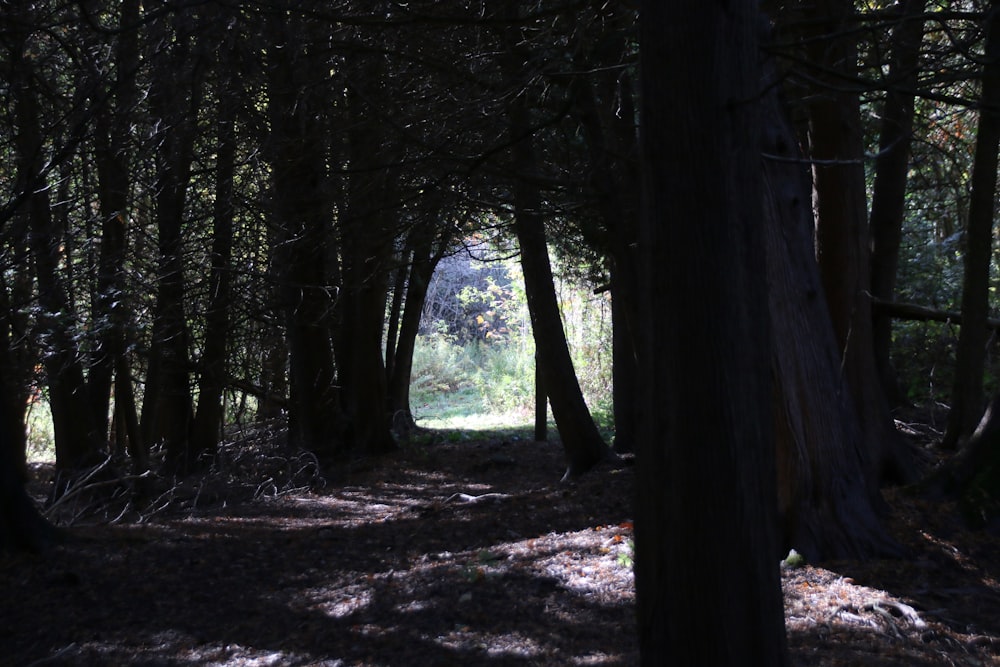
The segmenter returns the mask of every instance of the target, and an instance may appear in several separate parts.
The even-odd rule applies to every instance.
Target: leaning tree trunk
[[[769,290],[768,306],[773,340],[772,363],[774,379],[779,511],[785,548],[793,547],[810,560],[865,557],[899,553],[897,547],[888,538],[877,517],[882,503],[870,457],[875,454],[864,444],[857,411],[840,368],[840,356],[813,253],[810,181],[793,131],[770,80],[763,81],[763,88],[773,91],[763,99],[765,106],[763,182],[765,221],[763,230]]]
[[[388,394],[389,408],[393,416],[393,426],[398,431],[409,431],[416,427],[410,404],[410,386],[412,377],[413,359],[420,322],[429,286],[435,269],[445,252],[450,237],[438,239],[436,249],[431,250],[430,230],[413,230],[422,237],[415,244],[405,290],[405,294],[398,334],[393,346],[393,367],[388,379]]]
[[[971,193],[964,254],[965,269],[961,305],[963,320],[957,348],[955,375],[948,424],[942,447],[955,448],[971,435],[982,414],[984,405],[983,382],[988,331],[990,267],[1000,136],[1000,1],[993,0],[986,23],[987,33],[980,106],[980,114],[971,182]]]
[[[642,280],[640,364],[644,407],[637,447],[636,596],[641,665],[786,665],[787,659],[778,559],[773,442],[771,434],[766,280],[763,256],[759,129],[759,91],[756,2],[696,3],[662,0],[643,4],[641,29],[643,158],[646,209],[641,224],[640,249]]]
[[[583,396],[568,347],[555,291],[547,244],[541,196],[537,185],[530,180],[531,173],[537,168],[526,90],[521,89],[522,64],[530,60],[524,53],[519,28],[512,27],[506,37],[509,56],[506,63],[507,73],[514,88],[507,108],[514,180],[512,186],[514,230],[518,241],[527,302],[536,350],[536,358],[542,381],[568,462],[564,479],[581,475],[601,461],[615,456],[601,436]],[[520,13],[519,2],[508,5],[508,16],[516,22]]]
[[[604,39],[597,50],[589,43],[580,45],[577,67],[581,71],[599,70],[590,75],[578,77],[573,86],[575,105],[588,153],[590,178],[587,183],[588,192],[596,198],[596,208],[601,217],[603,234],[594,241],[606,246],[610,261],[610,284],[612,299],[612,392],[615,431],[614,450],[621,452],[634,451],[639,400],[637,393],[636,308],[638,285],[636,252],[640,195],[639,186],[637,133],[635,124],[634,91],[627,70],[606,69],[603,64],[627,59],[629,32],[619,25],[612,38]],[[622,8],[615,20],[621,22],[630,10]]]
[[[889,87],[883,107],[879,146],[879,156],[876,163],[870,216],[871,242],[871,292],[874,298],[886,302],[894,300],[905,204],[914,111],[914,92],[917,86],[918,62],[924,22],[921,16],[927,0],[904,0],[899,24],[893,30],[890,49]],[[874,354],[883,388],[891,404],[898,405],[905,401],[890,356],[892,319],[888,314],[874,309],[872,316]]]

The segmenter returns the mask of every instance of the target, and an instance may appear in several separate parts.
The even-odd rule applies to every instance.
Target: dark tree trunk
[[[325,166],[326,118],[319,84],[326,77],[318,63],[308,60],[301,25],[288,23],[284,14],[270,18],[269,33],[274,50],[269,53],[268,72],[270,133],[268,150],[272,169],[272,211],[277,247],[272,250],[285,310],[289,373],[288,423],[290,444],[327,456],[339,455],[343,443],[337,431],[340,418],[339,397],[329,325],[334,304],[328,285],[327,258],[332,252],[331,210],[327,192],[327,171]],[[280,378],[281,371],[275,358],[271,378]]]
[[[27,435],[24,426],[27,409],[33,398],[34,370],[39,362],[37,353],[29,335],[30,323],[23,307],[33,299],[34,287],[30,272],[13,270],[16,260],[2,267],[5,275],[9,276],[0,287],[0,380],[0,401],[4,402],[8,417],[6,424],[12,428],[7,436],[16,454],[17,467],[22,475],[26,473]],[[28,254],[26,239],[12,240],[4,250],[8,253],[8,257],[25,259]]]
[[[343,406],[349,423],[350,446],[365,454],[380,454],[394,449],[396,444],[391,431],[386,374],[381,344],[384,332],[386,304],[394,234],[392,227],[392,203],[396,197],[393,175],[390,171],[395,159],[375,122],[378,113],[370,106],[380,93],[377,89],[385,83],[380,58],[372,56],[360,63],[347,96],[347,112],[352,128],[348,143],[351,172],[347,182],[346,201],[338,221],[341,235],[343,288],[338,306],[337,359]]]
[[[601,70],[575,81],[576,108],[587,145],[590,167],[588,190],[595,197],[603,228],[602,238],[597,242],[607,247],[611,275],[613,350],[612,354],[613,404],[615,431],[614,448],[620,452],[631,452],[634,447],[638,400],[636,384],[638,376],[635,335],[637,282],[635,253],[638,229],[639,184],[637,135],[634,118],[633,88],[627,72],[607,68],[607,64],[626,59],[630,26],[622,25],[631,9],[612,9],[617,30],[596,49],[589,44],[578,53],[580,71]]]
[[[1000,528],[1000,396],[995,396],[963,450],[951,459],[926,482],[926,490],[952,498],[957,499],[968,522],[975,527]]]
[[[198,391],[198,405],[191,433],[191,455],[196,462],[202,463],[214,459],[222,429],[224,416],[223,395],[227,383],[226,358],[230,329],[231,280],[232,272],[231,260],[234,230],[234,181],[237,140],[236,135],[236,111],[239,98],[234,89],[235,81],[225,80],[225,74],[218,92],[217,119],[218,126],[213,240],[209,281],[209,306],[206,315],[205,330]],[[232,35],[223,49],[234,49]]]
[[[893,30],[890,47],[889,87],[883,107],[878,159],[876,163],[870,217],[871,241],[871,293],[874,298],[884,301],[894,301],[904,214],[914,110],[914,92],[917,86],[918,62],[924,22],[921,17],[927,0],[904,0],[900,21]],[[902,404],[905,400],[890,358],[892,318],[876,309],[872,316],[873,340],[875,360],[886,396],[892,405]]]
[[[395,343],[393,357],[394,363],[388,384],[389,407],[393,417],[393,423],[397,430],[409,430],[416,426],[411,409],[409,392],[412,375],[413,357],[421,318],[430,282],[434,272],[447,247],[449,236],[439,239],[434,249],[430,236],[431,229],[413,230],[419,237],[414,246],[408,280],[405,289],[405,297],[398,337]]]
[[[41,551],[55,543],[60,537],[59,532],[44,519],[24,489],[22,475],[20,474],[18,444],[9,437],[19,426],[23,432],[23,427],[14,416],[9,413],[5,402],[0,400],[0,552],[17,551]],[[0,386],[4,386],[6,378],[0,376]]]
[[[947,429],[942,444],[946,448],[955,448],[971,435],[982,415],[984,406],[983,379],[988,333],[989,297],[991,252],[1000,138],[1000,2],[993,0],[986,21],[987,32],[981,94],[979,121],[971,180],[971,193],[964,254],[965,269],[961,305],[963,321],[957,348],[954,384]]]
[[[190,441],[190,428],[194,417],[190,382],[189,335],[186,311],[186,284],[184,270],[184,225],[188,187],[191,173],[198,112],[201,101],[201,71],[191,52],[192,42],[187,19],[180,15],[173,15],[173,26],[167,27],[165,17],[154,23],[152,47],[162,49],[157,55],[156,75],[150,94],[150,105],[157,129],[155,211],[158,235],[158,264],[156,284],[156,303],[142,416],[143,440],[148,443],[161,442],[165,445],[167,467],[182,473],[191,470],[195,463]]]
[[[138,23],[140,0],[128,0],[121,4],[120,26],[129,26],[118,33],[115,56],[116,79],[113,85],[112,104],[99,106],[95,121],[95,160],[98,176],[98,192],[102,225],[95,293],[92,300],[93,318],[99,323],[88,373],[88,389],[91,402],[92,419],[96,425],[106,431],[110,392],[116,366],[125,354],[125,331],[127,320],[124,277],[123,272],[129,220],[129,193],[131,185],[131,170],[130,152],[127,144],[136,97],[136,75],[139,65],[139,31],[132,28]],[[94,87],[102,85],[95,80]]]
[[[792,128],[773,85],[774,72],[768,71],[762,87],[772,92],[764,97],[763,182],[765,224],[763,231],[767,269],[772,345],[779,510],[784,550],[793,547],[811,561],[841,558],[861,558],[898,554],[898,547],[889,540],[877,517],[883,504],[871,460],[874,454],[864,443],[857,411],[841,369],[841,358],[813,253],[813,215],[810,204],[811,183]]]
[[[665,1],[643,4],[641,26],[643,161],[646,211],[641,219],[640,368],[644,403],[637,447],[636,594],[641,665],[787,665],[777,531],[765,264],[763,259],[760,149],[759,88],[756,2],[694,3]],[[685,322],[677,323],[675,313],[686,313]]]
[[[522,37],[518,23],[521,3],[510,3],[506,13],[512,24],[505,37],[508,54],[505,64],[508,81],[514,87],[507,105],[512,166],[515,175],[512,186],[513,222],[519,248],[527,302],[536,350],[536,363],[567,459],[567,468],[564,479],[581,475],[603,460],[614,458],[614,454],[602,438],[586,404],[575,371],[565,335],[555,290],[548,251],[541,193],[530,177],[537,167],[530,117],[529,91],[523,85],[523,64],[532,60],[524,51]]]
[[[584,473],[601,461],[612,458],[613,454],[599,433],[583,397],[566,340],[554,287],[537,189],[531,184],[519,180],[514,187],[515,229],[521,253],[521,263],[536,352],[536,360],[568,462],[566,477],[573,477]],[[523,138],[515,149],[524,160],[524,147],[531,139]],[[522,165],[531,163],[518,160]]]
[[[600,434],[586,404],[574,369],[559,310],[548,253],[541,198],[536,185],[521,177],[513,185],[514,225],[519,247],[528,307],[536,349],[536,361],[568,462],[566,477],[573,477],[584,473],[601,461],[614,456]],[[512,102],[510,112],[512,136],[517,138],[513,150],[515,171],[526,176],[534,166],[532,138],[523,134],[528,125],[524,99],[518,98]]]
[[[536,349],[535,357],[534,380],[534,396],[535,400],[534,419],[534,442],[547,442],[548,438],[548,397],[545,388],[543,374],[541,368],[542,363],[539,358],[539,354]]]
[[[843,83],[857,76],[857,54],[852,29],[853,3],[846,0],[824,0],[810,6],[812,31],[807,36],[807,49],[813,76],[808,104],[810,156],[813,160],[814,206],[816,213],[816,252],[824,291],[843,359],[843,368],[854,398],[866,442],[875,454],[872,461],[883,478],[904,482],[913,480],[918,476],[912,454],[896,431],[880,381],[873,348],[869,235],[867,215],[863,141],[859,93]]]
[[[37,324],[39,331],[49,342],[43,358],[48,385],[55,440],[57,480],[53,495],[60,495],[67,480],[65,475],[97,462],[105,443],[91,418],[83,367],[72,329],[75,325],[74,311],[59,275],[61,230],[53,219],[48,188],[37,185],[38,175],[43,173],[45,153],[41,125],[41,109],[31,74],[34,66],[23,51],[27,47],[22,43],[14,46],[15,61],[11,68],[11,95],[18,124],[15,140],[19,188],[30,188],[25,200],[29,230],[29,243],[34,265],[38,300],[41,309]]]

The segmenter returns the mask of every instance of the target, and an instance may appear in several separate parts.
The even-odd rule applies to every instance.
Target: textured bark
[[[664,1],[644,4],[641,17],[642,127],[645,203],[640,239],[642,278],[640,369],[645,403],[636,453],[638,497],[635,526],[637,615],[642,665],[787,665],[777,533],[765,270],[763,260],[760,149],[759,93],[756,2],[700,3]],[[682,324],[675,321],[678,311],[689,314]]]
[[[115,46],[115,80],[108,85],[95,73],[96,80],[91,84],[95,89],[112,88],[107,92],[112,102],[98,107],[95,119],[94,154],[98,178],[97,184],[101,219],[101,233],[95,292],[92,299],[93,318],[100,323],[91,356],[87,380],[93,422],[106,433],[110,391],[116,367],[126,352],[126,328],[128,317],[126,310],[124,267],[128,225],[130,217],[131,155],[128,144],[133,108],[137,98],[136,75],[139,65],[139,31],[131,28],[138,22],[140,0],[128,0],[121,3],[120,25],[130,27],[119,32]]]
[[[955,448],[971,435],[983,413],[984,403],[983,381],[988,333],[989,296],[991,252],[1000,138],[1000,2],[993,1],[986,22],[987,33],[980,105],[980,113],[971,181],[971,194],[965,241],[962,305],[963,322],[957,347],[954,383],[947,429],[942,444],[945,448]]]
[[[914,94],[917,84],[918,61],[924,22],[921,17],[927,0],[904,0],[899,22],[893,30],[890,46],[888,79],[889,87],[883,107],[878,159],[876,163],[870,216],[871,242],[871,293],[874,298],[884,301],[894,300],[904,213],[914,109]],[[890,357],[892,318],[876,309],[873,313],[872,329],[875,359],[886,396],[893,405],[901,404],[904,400]]]
[[[810,180],[791,125],[769,80],[763,85],[772,92],[764,98],[763,173],[765,224],[763,230],[769,291],[768,306],[773,340],[772,355],[779,510],[785,550],[793,547],[812,561],[841,558],[861,558],[898,554],[898,547],[888,538],[878,518],[882,503],[870,458],[874,454],[865,445],[856,408],[840,366],[840,355],[813,252],[813,216],[810,205]]]

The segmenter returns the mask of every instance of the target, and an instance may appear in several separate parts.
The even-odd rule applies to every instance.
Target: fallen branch
[[[872,304],[876,314],[882,314],[897,319],[920,321],[934,321],[953,324],[960,326],[963,318],[960,312],[940,310],[914,304],[884,301],[872,296]],[[1000,329],[1000,319],[987,319],[987,328],[994,330]]]

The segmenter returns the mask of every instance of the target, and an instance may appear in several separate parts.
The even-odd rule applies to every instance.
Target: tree
[[[542,199],[537,185],[532,178],[537,164],[526,96],[528,87],[514,79],[516,84],[507,109],[514,180],[512,188],[514,230],[518,241],[526,295],[539,366],[541,384],[547,397],[569,462],[565,477],[573,477],[584,473],[600,461],[611,458],[613,454],[599,433],[583,397],[566,340],[555,292],[547,244]],[[506,37],[511,56],[507,63],[507,73],[520,72],[525,58],[522,48],[523,42],[515,28]],[[517,19],[517,5],[511,5],[510,18]]]
[[[640,362],[645,400],[637,451],[636,580],[641,664],[787,665],[780,587],[773,441],[771,413],[767,300],[761,238],[763,211],[761,197],[758,41],[759,19],[754,2],[714,3],[646,2],[640,26],[643,166],[646,208],[640,222],[641,273]],[[685,91],[680,104],[676,91]]]
[[[21,446],[10,434],[19,428],[23,429],[15,415],[10,413],[5,401],[0,401],[0,552],[15,550],[40,551],[54,543],[60,536],[59,532],[43,518],[24,489],[20,466],[18,460],[24,450],[18,451]],[[5,379],[0,377],[0,387]]]
[[[927,0],[907,0],[902,3],[899,23],[893,28],[890,45],[888,78],[879,137],[879,155],[876,162],[869,222],[871,233],[871,294],[876,300],[894,301],[905,209],[905,198],[910,161],[914,111],[914,98],[918,80],[920,47],[924,24],[922,17]],[[892,318],[876,310],[872,317],[873,342],[875,358],[884,391],[892,404],[901,404],[903,397],[890,358]]]
[[[972,434],[983,413],[984,402],[983,381],[988,329],[991,249],[1000,138],[1000,2],[994,0],[984,20],[986,36],[979,119],[973,167],[970,203],[965,242],[962,308],[963,323],[958,344],[954,384],[947,428],[942,444],[946,448],[955,448]]]
[[[865,179],[863,133],[857,77],[858,60],[852,1],[846,0],[822,0],[816,3],[801,3],[805,26],[802,37],[809,67],[808,97],[804,107],[808,115],[809,158],[813,161],[813,187],[816,216],[816,254],[825,296],[842,356],[843,366],[860,418],[862,434],[873,453],[874,475],[899,481],[913,481],[917,475],[912,457],[895,429],[879,376],[873,348],[869,236]]]

